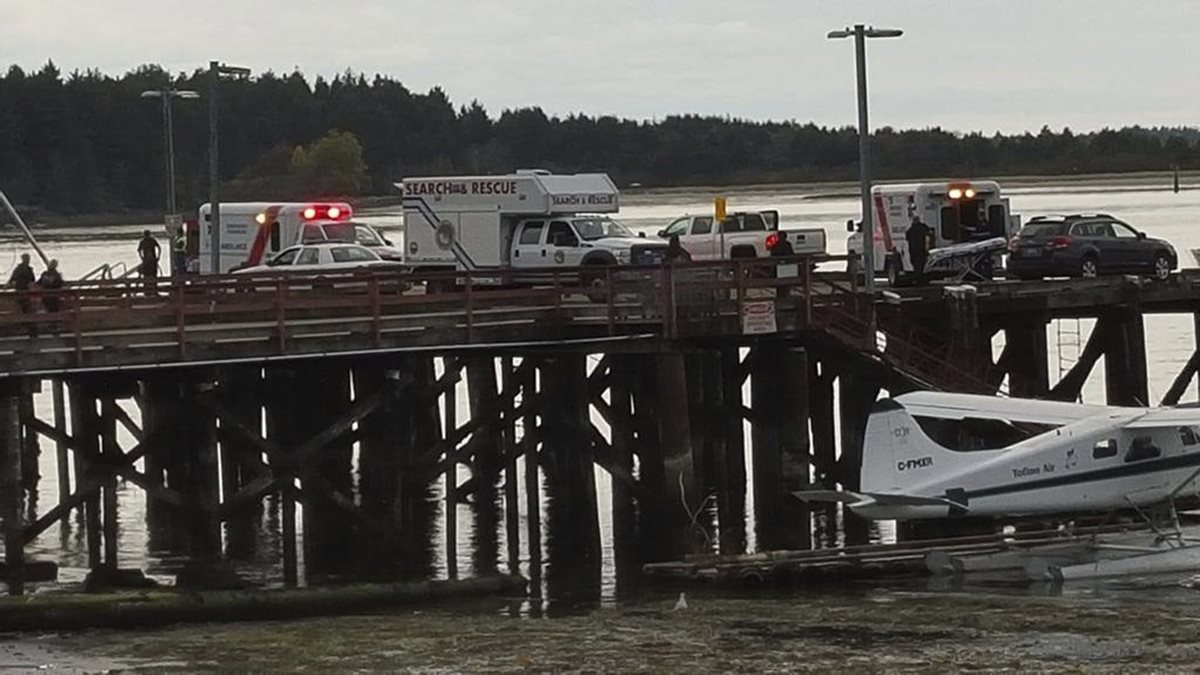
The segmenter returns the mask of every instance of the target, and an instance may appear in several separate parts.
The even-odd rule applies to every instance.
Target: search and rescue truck
[[[427,269],[500,272],[494,277],[480,278],[479,283],[515,284],[532,283],[545,278],[546,269],[583,267],[578,280],[588,284],[603,281],[603,266],[653,264],[663,261],[667,245],[641,238],[607,215],[619,209],[619,192],[607,174],[556,175],[542,170],[521,170],[509,175],[406,178],[396,186],[403,192],[405,259],[411,266]],[[590,275],[586,268],[596,268]]]
[[[260,264],[286,248],[296,245],[329,242],[355,243],[360,238],[373,236],[375,241],[386,241],[370,226],[352,222],[352,210],[350,204],[338,202],[285,203],[255,202],[251,203],[221,203],[220,208],[221,229],[220,244],[220,265],[217,272],[227,273],[239,268]],[[212,228],[210,203],[199,208],[199,272],[212,274]]]
[[[981,242],[996,238],[1010,239],[1020,228],[1020,218],[1010,212],[1009,198],[1003,196],[999,183],[990,180],[974,181],[958,181],[875,185],[872,190],[874,227],[874,266],[876,275],[883,274],[894,281],[914,272],[906,236],[911,223],[918,219],[930,228],[929,249],[944,248]],[[848,229],[853,233],[848,237],[847,248],[852,260],[859,261],[863,250],[861,224],[849,220]],[[1001,268],[1001,247],[989,260],[988,271]]]

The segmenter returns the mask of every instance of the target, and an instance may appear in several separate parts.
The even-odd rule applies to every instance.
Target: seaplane
[[[1091,544],[1092,555],[1071,554],[1039,562],[1037,573],[1058,579],[1131,573],[1138,570],[1171,571],[1200,568],[1200,542],[1189,539],[1180,526],[1176,503],[1200,498],[1200,407],[1132,408],[951,393],[917,391],[878,401],[869,418],[865,434],[859,490],[806,490],[794,494],[806,502],[840,502],[861,517],[878,520],[941,519],[963,517],[1015,518],[1129,511],[1142,515],[1148,536]]]

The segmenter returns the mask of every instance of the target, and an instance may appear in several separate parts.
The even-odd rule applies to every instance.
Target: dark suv
[[[1029,279],[1051,276],[1095,277],[1104,274],[1150,274],[1159,279],[1166,279],[1177,265],[1177,254],[1167,241],[1147,237],[1144,233],[1106,214],[1077,214],[1065,216],[1041,216],[1032,218],[1009,243],[1007,270],[1010,277]]]

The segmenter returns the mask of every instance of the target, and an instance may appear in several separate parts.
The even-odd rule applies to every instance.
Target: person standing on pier
[[[64,286],[64,280],[58,269],[58,263],[57,259],[50,259],[47,268],[38,279],[37,284],[42,291],[50,291],[42,295],[42,305],[48,313],[57,313],[61,306],[61,298],[58,293]]]
[[[21,262],[13,268],[7,285],[17,291],[17,305],[22,314],[28,315],[34,313],[33,299],[30,293],[35,280],[35,275],[30,263],[30,256],[27,252],[21,255]],[[30,337],[35,337],[37,332],[37,324],[31,321],[28,325],[28,330]]]
[[[778,240],[770,252],[770,257],[781,258],[792,258],[795,254],[794,249],[789,239],[786,231],[778,231]],[[777,285],[775,289],[776,297],[788,297],[790,289],[787,286]],[[777,279],[782,278],[789,275],[781,274],[782,264],[775,265],[775,275]]]
[[[158,269],[161,250],[160,244],[151,234],[150,230],[144,230],[137,249],[140,261],[140,271],[142,276],[149,279],[152,279],[158,276]]]
[[[922,284],[924,280],[925,267],[928,258],[930,229],[919,217],[914,216],[905,235],[910,260],[917,283]]]
[[[151,234],[150,230],[146,229],[143,233],[137,249],[140,260],[139,270],[141,275],[147,282],[147,292],[152,294],[155,290],[156,280],[158,271],[161,248],[159,243]]]

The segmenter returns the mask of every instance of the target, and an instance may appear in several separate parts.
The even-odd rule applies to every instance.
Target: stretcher
[[[933,249],[929,252],[925,267],[925,275],[952,279],[956,281],[978,280],[983,281],[991,280],[994,267],[994,257],[1006,251],[1008,241],[1003,237],[993,237],[985,240],[955,244]]]

